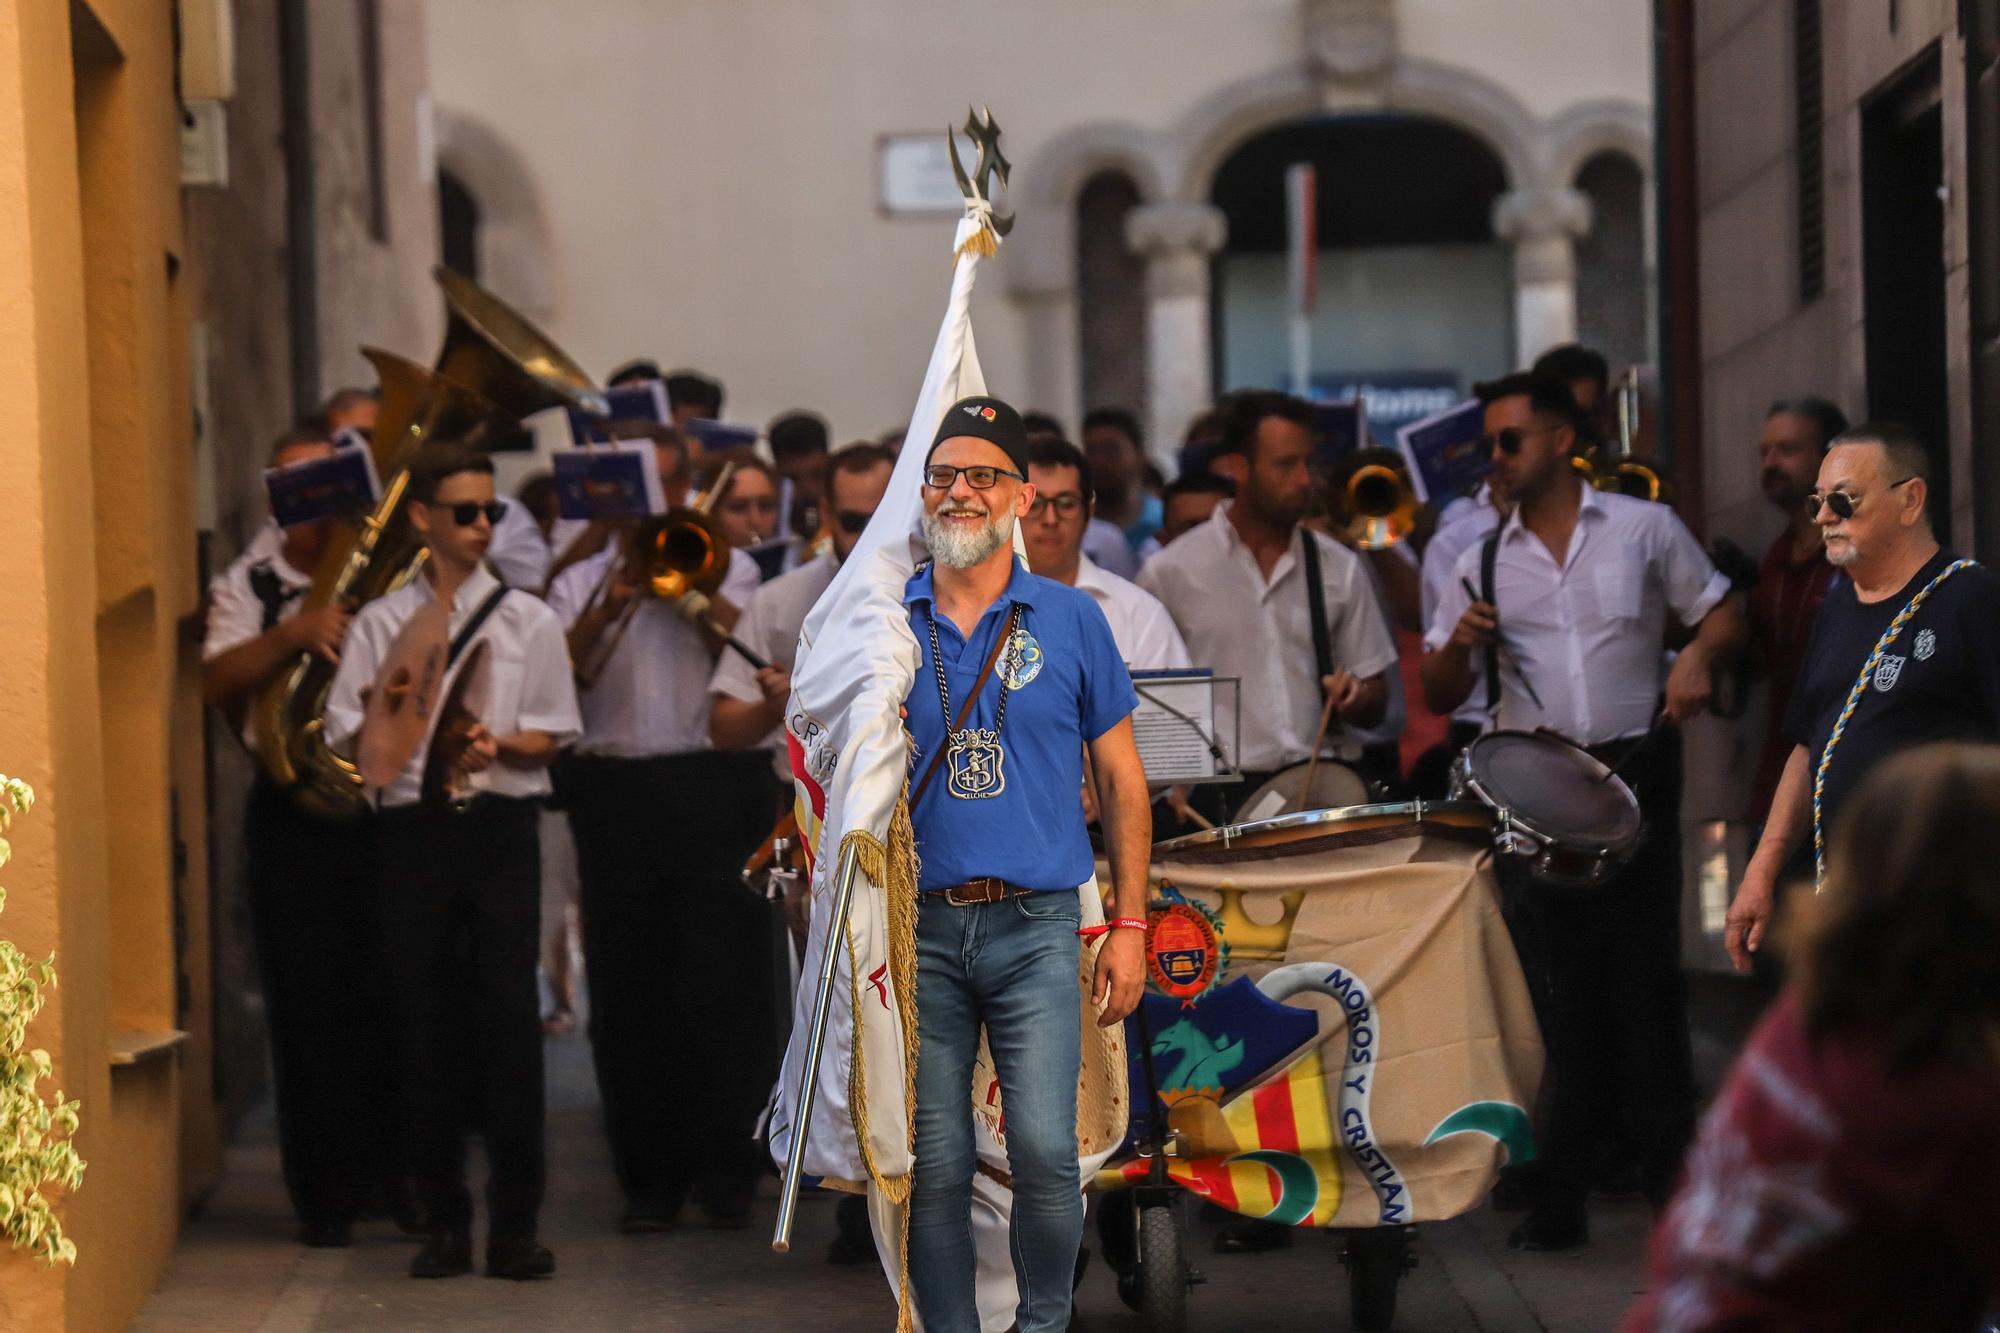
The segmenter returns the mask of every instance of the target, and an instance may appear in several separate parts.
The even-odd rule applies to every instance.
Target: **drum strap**
[[[474,636],[511,589],[502,584],[489,593],[450,642],[448,650],[447,667],[455,663],[469,645]]]
[[[1505,524],[1497,524],[1482,545],[1480,557],[1480,598],[1488,605],[1497,607],[1495,581],[1498,547]],[[1489,720],[1496,721],[1500,697],[1500,686],[1497,637],[1490,639],[1485,647],[1483,664]]]
[[[1312,532],[1303,526],[1299,529],[1303,544],[1302,563],[1305,574],[1312,636],[1321,695],[1324,701],[1326,678],[1333,674],[1333,660],[1326,614],[1320,555]]]

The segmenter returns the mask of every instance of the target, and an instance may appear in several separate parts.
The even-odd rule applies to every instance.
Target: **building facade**
[[[437,253],[435,186],[429,166],[420,0],[80,0],[0,6],[0,308],[10,353],[0,374],[0,526],[8,562],[0,602],[8,684],[0,710],[0,770],[30,782],[40,800],[14,832],[0,932],[37,958],[54,953],[61,978],[28,1036],[52,1055],[54,1087],[81,1102],[84,1187],[59,1208],[79,1255],[74,1268],[42,1268],[15,1251],[0,1252],[0,1328],[123,1329],[165,1267],[183,1216],[215,1181],[233,1115],[256,1095],[264,1060],[237,871],[236,810],[247,771],[231,731],[203,715],[199,663],[204,575],[235,555],[264,519],[259,475],[270,440],[330,386],[365,380],[355,344],[365,338],[426,361],[437,346],[442,314],[425,272]]]
[[[1317,165],[1322,240],[1312,376],[1319,387],[1469,384],[1578,334],[1613,345],[1622,363],[1648,359],[1651,19],[1645,3],[1487,5],[1465,0],[1026,1],[1005,6],[889,0],[538,4],[530,0],[432,0],[427,9],[440,171],[468,226],[467,260],[494,289],[538,317],[598,375],[633,355],[709,369],[730,387],[726,416],[755,423],[796,405],[827,413],[839,439],[879,433],[906,415],[934,328],[952,195],[938,147],[969,101],[991,107],[1014,171],[1001,205],[1020,219],[975,302],[982,360],[992,386],[1075,425],[1082,410],[1111,400],[1142,408],[1161,457],[1218,389],[1283,381],[1282,168],[1295,160]]]

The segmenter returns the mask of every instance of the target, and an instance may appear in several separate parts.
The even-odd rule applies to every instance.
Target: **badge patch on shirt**
[[[1020,689],[1035,680],[1043,666],[1044,654],[1038,640],[1023,627],[1017,627],[1002,654],[997,670],[1006,686],[1011,689]]]
[[[1878,663],[1873,676],[1874,689],[1885,692],[1893,689],[1900,677],[1900,673],[1907,659],[1901,656],[1884,655]]]
[[[1927,628],[1920,631],[1915,638],[1913,649],[1913,655],[1916,660],[1921,661],[1927,660],[1933,655],[1936,645],[1934,630]]]

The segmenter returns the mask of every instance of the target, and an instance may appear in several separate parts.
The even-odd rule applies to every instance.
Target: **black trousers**
[[[566,800],[578,850],[583,941],[590,998],[589,1032],[616,1175],[628,1200],[672,1209],[697,1185],[741,1196],[766,1167],[752,1134],[775,1077],[778,1058],[770,907],[741,884],[741,865],[777,818],[778,789],[766,750],[629,759],[578,756],[572,763]]]
[[[387,991],[369,960],[375,949],[378,881],[373,869],[371,833],[366,822],[335,822],[301,812],[275,785],[260,777],[250,791],[246,808],[247,900],[263,987],[283,1174],[295,1212],[304,1225],[344,1224],[385,1195],[397,1160],[397,1075],[380,1049],[392,1027]]]
[[[1646,827],[1633,857],[1617,875],[1596,890],[1568,891],[1533,884],[1518,865],[1502,866],[1508,914],[1544,1030],[1553,1085],[1542,1155],[1549,1172],[1544,1204],[1555,1209],[1581,1209],[1589,1187],[1594,1144],[1607,1120],[1619,1126],[1637,1154],[1643,1190],[1654,1203],[1665,1202],[1694,1128],[1694,1097],[1685,981],[1680,962],[1681,855],[1678,818],[1682,780],[1680,734],[1666,727],[1622,773],[1638,797]]]
[[[405,1112],[405,1158],[433,1228],[458,1229],[469,1225],[472,1204],[465,1180],[465,1142],[468,1125],[482,1132],[489,1171],[489,1237],[533,1239],[545,1185],[543,1054],[536,977],[539,948],[539,852],[534,801],[488,799],[463,812],[426,812],[413,807],[388,810],[378,816],[382,892],[382,955],[395,997]]]

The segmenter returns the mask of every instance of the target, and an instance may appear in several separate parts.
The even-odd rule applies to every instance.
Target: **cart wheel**
[[[1183,1238],[1176,1210],[1165,1204],[1139,1209],[1137,1286],[1138,1306],[1148,1333],[1185,1333],[1189,1279],[1183,1251]]]
[[[1382,1333],[1393,1326],[1399,1282],[1406,1270],[1413,1265],[1408,1252],[1408,1236],[1404,1227],[1390,1226],[1349,1232],[1342,1258],[1349,1275],[1351,1317],[1355,1328],[1366,1333]]]

